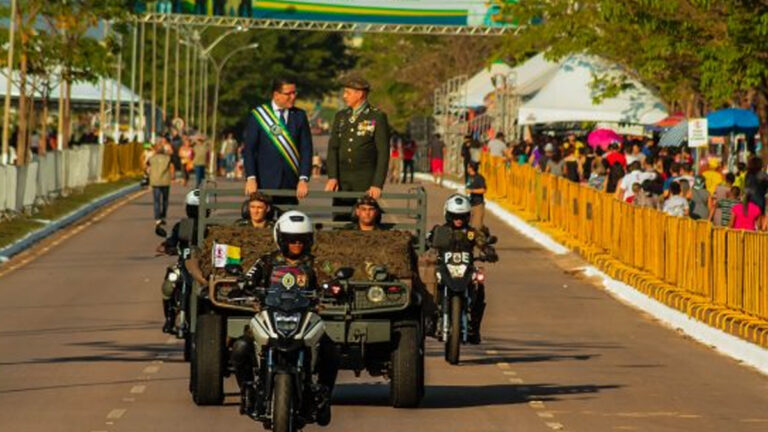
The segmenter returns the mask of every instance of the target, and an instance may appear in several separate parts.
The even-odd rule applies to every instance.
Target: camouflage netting
[[[352,267],[356,270],[353,279],[366,279],[366,264],[385,265],[392,276],[402,279],[411,277],[411,233],[403,231],[385,231],[367,232],[338,230],[316,232],[313,253],[316,259],[316,271],[321,282],[330,279],[332,274],[340,267]],[[249,227],[223,226],[221,227],[211,227],[205,241],[201,259],[201,268],[207,278],[212,270],[211,253],[213,242],[241,247],[244,269],[248,269],[259,257],[276,249],[271,230],[255,230]],[[223,275],[223,269],[215,270]]]

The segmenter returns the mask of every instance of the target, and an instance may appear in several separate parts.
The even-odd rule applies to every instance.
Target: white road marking
[[[146,390],[146,386],[144,385],[135,385],[137,386],[133,386],[130,391],[131,394],[142,394]]]
[[[529,402],[529,406],[531,406],[531,408],[538,409],[544,409],[545,407],[544,402],[539,400],[534,400]]]
[[[538,412],[537,415],[541,418],[554,418],[554,414],[550,412]]]
[[[163,361],[161,360],[156,360],[152,361],[152,364],[163,364]]]
[[[497,365],[498,368],[503,369],[509,369],[510,367],[509,363],[505,362],[498,362]]]
[[[510,378],[509,381],[510,383],[515,384],[522,384],[524,383],[523,379],[519,378]]]
[[[510,371],[503,371],[503,374],[509,376],[516,376],[517,374],[517,372],[509,370]]]
[[[124,415],[127,410],[125,409],[113,409],[108,413],[106,418],[114,420],[115,419],[119,419]]]
[[[547,422],[546,425],[550,428],[554,430],[564,430],[564,426],[560,423],[552,422]]]
[[[134,398],[123,398],[122,401],[124,402],[128,402],[130,403],[135,402],[136,399]]]
[[[499,353],[498,351],[494,350],[487,350],[486,353],[488,355],[498,355]]]
[[[145,368],[144,367],[143,373],[149,374],[153,374],[158,372],[160,369],[160,367],[158,366],[149,366]]]

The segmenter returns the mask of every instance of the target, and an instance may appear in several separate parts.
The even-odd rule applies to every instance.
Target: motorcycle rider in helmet
[[[292,210],[282,214],[276,223],[274,229],[274,239],[279,249],[259,258],[245,275],[247,286],[266,287],[270,285],[271,280],[281,278],[284,273],[290,270],[294,274],[298,273],[296,279],[299,288],[319,288],[314,270],[314,257],[310,254],[314,239],[314,230],[310,218],[302,212]],[[330,397],[338,371],[338,354],[335,346],[328,336],[324,335],[319,344],[317,364],[318,381],[320,385],[316,395],[319,407],[317,422],[321,427],[330,423]],[[243,392],[250,391],[251,387],[243,384],[254,382],[254,371],[255,347],[252,335],[247,332],[243,336],[234,341],[231,351],[231,358],[238,384]]]
[[[174,255],[180,255],[185,262],[189,260],[192,255],[192,248],[197,243],[198,213],[200,197],[200,192],[197,188],[187,193],[185,200],[185,210],[187,218],[181,220],[172,227],[171,234],[157,247],[156,251],[161,254]],[[165,319],[162,330],[166,333],[173,333],[174,319],[175,319],[172,301],[173,291],[175,284],[164,283],[162,287],[162,298],[164,314]],[[182,275],[185,279],[185,283],[191,283],[190,273],[186,265],[181,267]]]
[[[475,253],[475,249],[479,250],[483,259],[488,262],[498,262],[498,256],[494,248],[489,244],[486,230],[479,230],[470,226],[471,206],[469,198],[461,194],[457,193],[450,196],[444,204],[444,211],[445,223],[441,226],[450,228],[452,235],[449,249]],[[472,294],[471,321],[469,325],[469,343],[477,344],[481,342],[480,330],[483,316],[486,305],[485,300],[484,284],[479,284],[477,290]],[[428,235],[428,241],[433,238],[436,225]],[[437,305],[441,304],[440,300],[436,299]],[[437,295],[441,294],[438,289]]]

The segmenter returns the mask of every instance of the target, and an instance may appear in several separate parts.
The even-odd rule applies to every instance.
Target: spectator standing
[[[433,176],[433,180],[441,186],[443,181],[443,170],[445,150],[445,145],[439,134],[435,134],[429,144],[428,151],[428,157],[430,161],[431,172]]]
[[[708,205],[710,197],[709,191],[706,188],[706,179],[702,176],[696,176],[694,182],[694,186],[692,191],[690,200],[691,202],[691,218],[698,220],[708,220],[709,212],[709,207]]]
[[[668,197],[671,184],[675,183],[680,177],[680,163],[674,162],[670,165],[669,174],[664,183],[663,188],[664,197]]]
[[[681,185],[674,181],[670,186],[669,190],[670,194],[670,198],[665,201],[663,205],[663,212],[671,216],[682,217],[688,216],[689,212],[689,205],[688,200],[681,196]]]
[[[737,172],[735,176],[734,186],[738,186],[743,193],[745,189],[745,181],[747,170],[747,165],[742,162],[738,162],[736,168],[737,166]]]
[[[621,180],[625,175],[625,170],[620,162],[615,162],[607,167],[607,178],[605,190],[607,193],[614,194]],[[604,163],[609,164],[608,160],[606,158]]]
[[[170,138],[170,144],[172,148],[171,159],[174,166],[174,169],[177,174],[183,174],[184,170],[180,158],[179,151],[183,143],[182,138],[176,128],[172,128]]]
[[[579,183],[582,177],[582,168],[578,157],[577,157],[575,148],[572,146],[565,149],[565,158],[563,159],[564,165],[564,176],[572,182]]]
[[[605,156],[609,167],[613,167],[617,163],[621,165],[624,172],[626,172],[627,168],[627,161],[625,156],[623,152],[619,151],[619,143],[614,142],[609,145],[609,149]]]
[[[626,157],[627,164],[630,165],[635,161],[640,162],[641,165],[644,161],[647,156],[642,152],[640,143],[636,142],[632,144],[631,151]]]
[[[182,172],[182,185],[186,187],[189,180],[190,173],[194,168],[193,160],[194,156],[193,148],[188,137],[184,137],[182,141],[182,145],[179,149],[180,168]]]
[[[732,209],[741,202],[741,192],[739,188],[735,186],[732,186],[725,197],[718,199],[715,205],[715,212],[713,212],[711,217],[714,217],[715,221],[714,222],[716,226],[722,226],[726,227],[730,226],[730,222],[732,215]]]
[[[729,172],[725,176],[725,181],[717,186],[710,197],[709,206],[710,211],[709,220],[717,226],[727,226],[727,222],[722,222],[722,211],[718,204],[719,201],[724,199],[733,198],[731,194],[735,178],[734,174]]]
[[[484,199],[484,195],[486,192],[486,183],[484,178],[478,171],[478,164],[474,162],[468,165],[469,178],[466,184],[466,192],[469,194],[471,207],[470,225],[479,230],[483,228],[484,224],[484,212],[485,208]]]
[[[744,183],[744,198],[749,201],[757,205],[764,214],[766,206],[765,196],[768,191],[768,176],[763,170],[762,160],[757,157],[753,157],[748,160],[746,173]]]
[[[312,174],[314,177],[318,177],[322,175],[322,166],[323,164],[322,159],[318,152],[315,152],[312,159]]]
[[[402,183],[406,183],[407,176],[410,172],[410,183],[412,184],[414,180],[414,170],[415,172],[414,160],[415,154],[417,147],[416,141],[409,137],[407,137],[402,143],[401,151],[403,166]]]
[[[465,184],[468,178],[467,166],[471,161],[471,149],[473,140],[471,135],[465,135],[463,139],[461,150],[461,156],[463,161],[464,175]]]
[[[555,152],[550,143],[547,145],[551,147],[551,151],[547,153],[545,148],[545,153],[547,160],[545,168],[545,172],[559,177],[563,175],[563,171],[564,163],[560,156],[559,152]]]
[[[602,160],[598,159],[594,159],[592,163],[590,176],[587,182],[589,186],[599,191],[602,191],[605,185],[606,177],[606,170]]]
[[[712,194],[714,194],[717,187],[723,183],[724,179],[722,172],[722,168],[720,164],[720,160],[714,157],[710,157],[707,162],[708,165],[708,169],[700,174],[705,178],[707,190]]]
[[[740,203],[731,208],[731,218],[729,223],[729,227],[741,230],[754,231],[761,226],[762,211],[758,205],[748,199],[748,196],[745,194]]]
[[[496,157],[505,157],[504,153],[506,149],[506,144],[504,140],[504,134],[501,132],[496,132],[495,138],[491,139],[488,143],[488,147],[490,155]]]
[[[205,178],[206,162],[207,164],[209,147],[205,137],[205,136],[198,134],[194,136],[193,159],[193,163],[196,183],[195,188],[199,188]]]
[[[234,178],[235,167],[237,160],[237,156],[238,144],[232,133],[228,133],[222,144],[222,150],[221,155],[224,162],[224,166],[226,178]]]
[[[402,167],[401,144],[405,141],[398,136],[393,136],[390,141],[390,154],[388,170],[388,182],[394,184],[398,183],[400,179],[400,174]]]
[[[639,161],[634,161],[629,166],[630,172],[623,177],[619,183],[615,193],[616,193],[616,198],[628,202],[628,200],[633,197],[635,193],[633,187],[636,184],[641,185],[643,180],[641,177],[643,173]]]
[[[639,191],[635,194],[634,205],[643,208],[651,208],[657,210],[661,209],[659,194],[657,194],[652,181],[650,180],[645,180],[642,184]]]
[[[585,147],[584,143],[578,140],[577,139],[575,133],[570,133],[567,137],[566,141],[564,142],[562,146],[564,150],[571,150],[576,157],[577,157],[583,154]]]
[[[156,225],[164,224],[167,214],[169,194],[174,171],[172,162],[168,150],[169,146],[165,146],[163,142],[164,138],[155,146],[154,152],[149,159],[149,184],[152,188],[153,194],[153,206],[155,222]]]

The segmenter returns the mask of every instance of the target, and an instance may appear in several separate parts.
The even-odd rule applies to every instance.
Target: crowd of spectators
[[[508,165],[529,165],[542,172],[564,177],[571,181],[586,184],[634,206],[653,208],[673,216],[712,221],[715,225],[738,229],[768,231],[768,218],[766,214],[766,194],[768,190],[768,176],[759,157],[750,157],[746,163],[738,163],[731,171],[723,166],[719,157],[709,156],[702,159],[697,176],[692,151],[686,147],[659,147],[653,139],[612,142],[606,149],[587,145],[573,133],[561,141],[547,136],[507,145],[500,134],[482,148],[490,154],[504,158]],[[473,159],[469,153],[464,159]],[[467,144],[468,151],[474,146]]]

